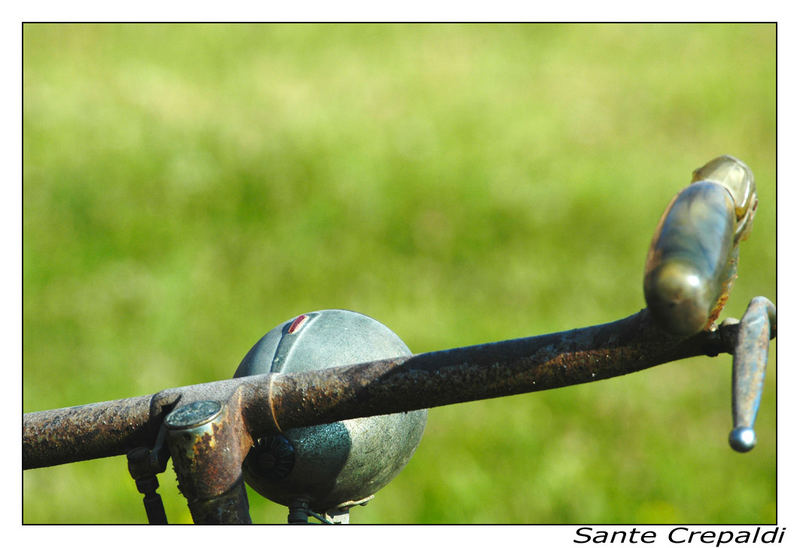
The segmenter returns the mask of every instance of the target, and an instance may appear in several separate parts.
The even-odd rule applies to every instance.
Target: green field
[[[753,295],[776,299],[776,29],[774,25],[26,25],[23,32],[23,412],[153,393],[165,388],[230,378],[244,354],[267,330],[299,313],[328,308],[354,309],[385,323],[416,353],[544,333],[615,320],[643,308],[642,281],[645,254],[658,218],[673,195],[689,183],[692,170],[721,153],[733,154],[749,164],[757,177],[759,206],[752,237],[742,245],[738,280],[723,315],[740,317]],[[423,441],[406,469],[367,506],[352,511],[352,523],[774,523],[776,519],[776,364],[772,356],[758,423],[759,445],[750,454],[736,454],[726,446],[730,422],[730,356],[685,360],[613,380],[544,392],[431,409]],[[24,523],[143,523],[146,517],[123,457],[23,472],[22,515]],[[191,521],[170,465],[160,487],[171,523]],[[250,492],[253,521],[284,523],[286,510]]]

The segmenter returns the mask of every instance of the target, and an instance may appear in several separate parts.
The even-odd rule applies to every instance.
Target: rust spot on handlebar
[[[60,455],[60,463],[72,462],[107,456],[106,446],[118,443],[121,447],[120,454],[154,439],[157,429],[149,422],[151,395],[136,398],[91,404],[64,409],[27,414],[23,416],[23,444],[24,466],[28,468],[47,466],[54,455]]]

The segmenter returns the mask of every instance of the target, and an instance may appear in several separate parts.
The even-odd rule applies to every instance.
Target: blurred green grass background
[[[691,170],[723,152],[744,159],[756,174],[760,203],[752,238],[742,245],[739,277],[723,316],[740,317],[753,295],[776,298],[776,29],[770,24],[584,25],[122,25],[26,24],[23,29],[23,412],[154,393],[164,388],[229,378],[250,346],[271,327],[302,312],[327,308],[354,309],[384,322],[416,353],[556,331],[619,319],[644,307],[641,286],[644,258],[656,222],[671,197],[689,182]],[[726,446],[730,422],[730,357],[690,359],[601,383],[432,409],[423,441],[406,469],[366,507],[352,510],[352,523],[773,523],[776,519],[775,360],[771,361],[757,429],[760,443],[751,454],[737,455]],[[23,472],[24,523],[143,523],[146,515],[122,457]],[[170,466],[159,481],[171,523],[191,521]],[[253,521],[285,523],[286,510],[250,492]]]

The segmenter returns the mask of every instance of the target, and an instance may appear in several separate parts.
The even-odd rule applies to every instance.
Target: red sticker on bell
[[[299,330],[302,326],[307,320],[309,316],[303,314],[294,319],[289,327],[288,332],[290,334],[294,333]]]

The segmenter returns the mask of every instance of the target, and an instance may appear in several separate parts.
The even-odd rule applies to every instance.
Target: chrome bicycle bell
[[[353,419],[329,424],[289,429],[280,434],[259,439],[245,460],[243,470],[246,482],[262,496],[289,507],[291,522],[293,509],[306,509],[327,516],[339,516],[338,521],[347,521],[348,508],[367,501],[398,474],[411,458],[422,437],[427,417],[427,409],[393,414]],[[258,341],[242,360],[234,377],[273,373],[293,373],[410,355],[410,351],[400,338],[380,322],[361,314],[344,310],[324,310],[301,315],[274,328]]]

